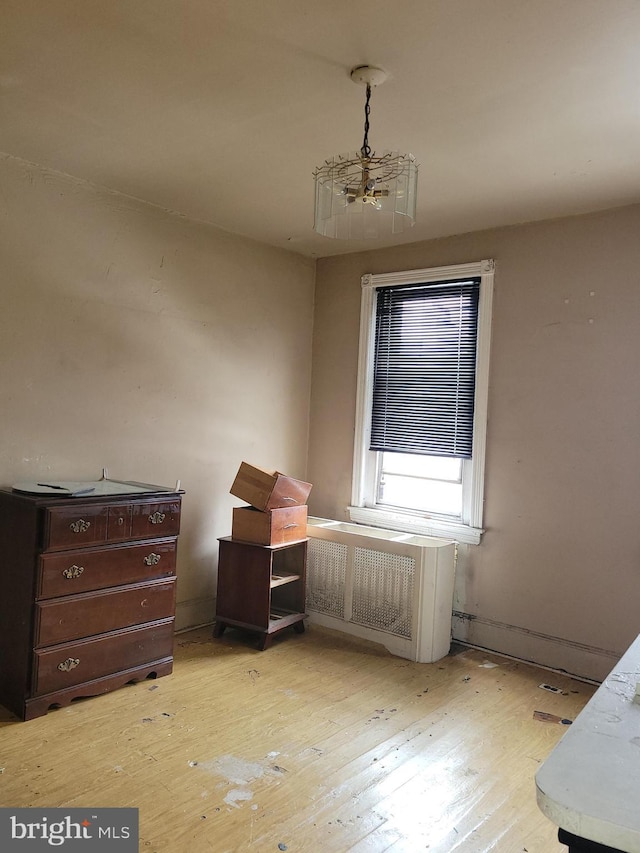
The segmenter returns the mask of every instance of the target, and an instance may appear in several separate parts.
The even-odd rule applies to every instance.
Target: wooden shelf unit
[[[227,626],[237,627],[260,634],[260,649],[265,650],[275,634],[291,626],[298,633],[304,633],[307,540],[268,546],[245,542],[229,537],[220,538],[216,611],[215,637],[220,637]]]

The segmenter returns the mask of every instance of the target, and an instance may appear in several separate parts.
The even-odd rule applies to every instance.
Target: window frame
[[[361,281],[362,286],[352,492],[348,514],[352,522],[390,528],[413,534],[440,536],[471,544],[479,544],[483,531],[483,512],[492,306],[495,263],[491,258],[479,262],[390,273],[363,275]],[[376,290],[381,287],[462,279],[480,276],[481,281],[478,310],[476,377],[474,400],[473,455],[471,460],[463,460],[462,518],[409,511],[391,511],[376,504],[377,463],[378,453],[368,449],[370,432],[376,323]]]

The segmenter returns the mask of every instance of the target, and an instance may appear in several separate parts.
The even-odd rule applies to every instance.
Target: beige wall
[[[0,255],[2,261],[0,333],[0,481],[4,485],[41,478],[95,479],[106,466],[111,477],[172,485],[179,477],[186,492],[178,571],[178,627],[212,620],[218,536],[230,534],[231,507],[241,503],[227,493],[242,459],[301,477],[306,476],[314,263],[234,236],[7,156],[0,160]]]
[[[481,546],[460,546],[456,581],[454,635],[493,649],[586,676],[601,678],[640,630],[640,397],[640,205],[603,213],[477,233],[398,248],[320,260],[317,271],[311,421],[308,475],[314,484],[310,502],[313,513],[343,520],[350,499],[361,275],[495,258],[496,263],[485,502],[485,532]]]
[[[454,632],[461,639],[586,676],[601,677],[639,631],[640,572],[639,475],[640,398],[635,387],[640,359],[640,206],[318,261],[311,377],[314,264],[295,255],[271,249],[7,156],[0,158],[0,239],[2,263],[0,330],[0,480],[5,484],[37,478],[92,479],[106,466],[111,476],[172,485],[178,477],[186,491],[179,559],[179,627],[212,619],[218,537],[230,533],[231,507],[239,503],[227,491],[242,459],[311,479],[311,512],[343,519],[350,495],[361,275],[494,258],[497,264],[490,390],[485,522],[487,530],[481,545],[460,547],[456,585]],[[313,389],[307,466],[310,378]]]

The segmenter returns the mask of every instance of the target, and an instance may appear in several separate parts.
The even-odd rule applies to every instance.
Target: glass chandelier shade
[[[315,188],[314,231],[330,238],[359,240],[400,233],[412,227],[415,222],[418,167],[413,155],[384,150],[379,156],[369,148],[368,138],[371,89],[371,80],[383,81],[386,75],[380,70],[364,66],[351,71],[352,80],[366,83],[365,128],[363,144],[360,150],[330,157],[314,171]]]

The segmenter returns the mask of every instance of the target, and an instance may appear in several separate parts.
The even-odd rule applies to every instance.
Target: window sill
[[[460,543],[469,544],[480,544],[483,529],[475,528],[460,522],[450,522],[445,520],[424,518],[402,513],[396,513],[375,508],[348,506],[348,512],[351,522],[406,532],[418,535],[423,535],[450,539]]]

